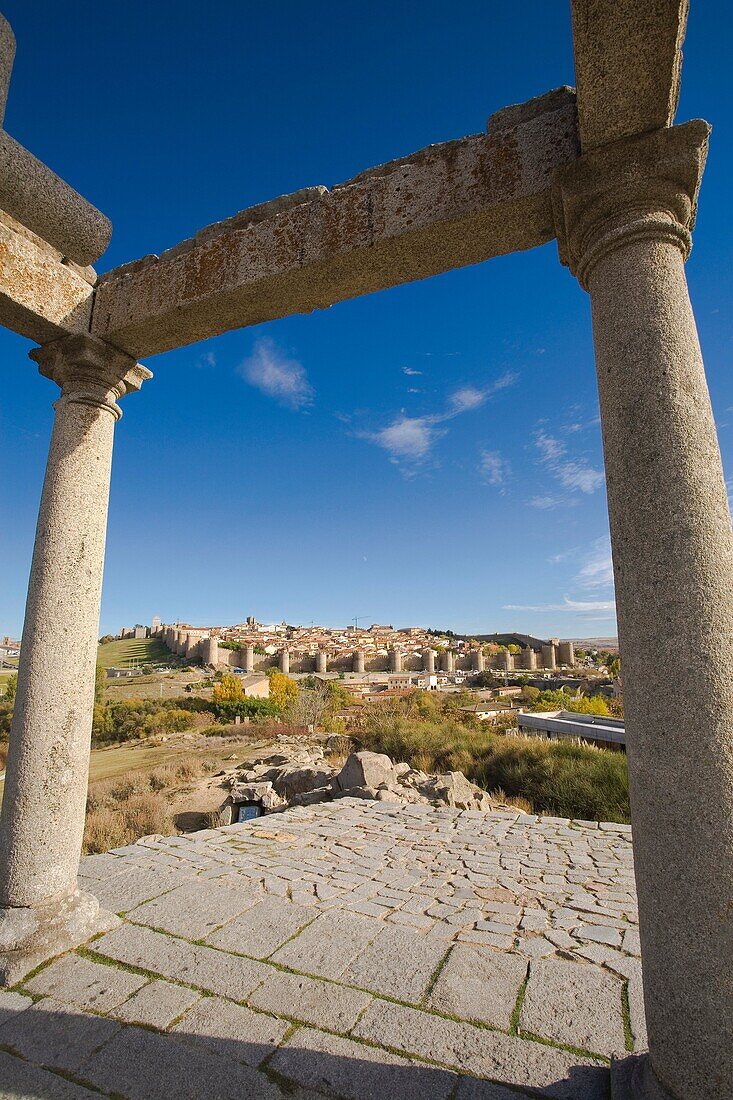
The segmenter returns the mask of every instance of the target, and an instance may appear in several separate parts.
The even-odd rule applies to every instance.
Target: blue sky
[[[474,632],[513,629],[572,637],[614,634],[607,520],[588,298],[558,261],[554,242],[542,248],[373,295],[306,317],[292,317],[146,360],[156,378],[126,400],[116,439],[101,625],[104,632],[154,615],[204,624],[239,621],[251,613],[266,621],[345,623],[352,619],[436,625]],[[8,131],[111,216],[115,229],[98,271],[163,248],[247,206],[308,185],[337,183],[371,166],[437,142],[480,131],[491,112],[573,80],[568,4],[563,2],[345,3],[280,0],[274,3],[75,0],[71,7],[44,0],[4,0],[19,43],[5,124]],[[728,477],[733,478],[733,419],[730,184],[733,154],[729,59],[731,8],[720,0],[692,1],[678,120],[705,116],[715,127],[688,272]],[[30,343],[2,330],[0,340],[5,383],[0,394],[1,531],[0,633],[19,634],[56,389],[27,358]]]

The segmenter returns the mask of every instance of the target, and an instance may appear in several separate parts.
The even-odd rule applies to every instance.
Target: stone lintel
[[[88,331],[91,319],[93,291],[89,275],[83,275],[68,264],[61,261],[59,253],[35,240],[29,232],[17,231],[11,227],[10,219],[4,216],[0,220],[0,324],[38,343],[44,343],[68,333]]]
[[[682,55],[681,48],[685,33],[689,0],[656,0],[652,3],[635,0],[571,0],[580,139],[583,152],[624,137],[671,125],[678,101]]]
[[[332,189],[313,188],[260,205],[205,230],[168,252],[111,271],[98,282],[91,332],[138,357],[152,355],[233,329],[296,313],[307,313],[350,298],[545,243],[554,236],[549,183],[556,169],[575,160],[579,153],[574,94],[566,88],[533,103],[531,110],[489,125],[488,132],[429,147],[413,155],[370,170]]]

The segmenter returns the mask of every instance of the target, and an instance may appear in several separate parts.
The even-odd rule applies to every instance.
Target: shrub
[[[556,816],[628,822],[629,818],[628,780],[625,756],[585,744],[502,736],[485,727],[470,728],[459,720],[436,716],[429,718],[414,716],[414,704],[402,703],[402,713],[394,706],[365,708],[361,719],[359,736],[365,748],[388,754],[393,760],[406,762],[425,772],[463,771],[469,779],[489,792],[501,788],[510,799],[525,799],[535,812],[546,812]]]

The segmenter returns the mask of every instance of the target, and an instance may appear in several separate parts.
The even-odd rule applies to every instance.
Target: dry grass
[[[171,827],[167,799],[160,793],[149,791],[144,793],[136,793],[114,806],[101,805],[88,811],[86,819],[83,850],[85,854],[101,853],[133,842],[145,835],[170,833]]]
[[[170,798],[162,792],[169,792],[184,783],[216,769],[216,763],[191,757],[160,766],[149,772],[98,781],[90,784],[87,799],[87,812],[83,850],[85,854],[95,854],[131,843],[143,836],[154,834],[168,835],[176,832],[169,810]]]

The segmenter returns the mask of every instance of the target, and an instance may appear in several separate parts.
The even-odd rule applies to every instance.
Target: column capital
[[[29,355],[38,364],[40,373],[56,382],[62,390],[62,395],[68,402],[91,405],[108,411],[118,420],[123,413],[116,402],[128,392],[140,389],[144,381],[152,377],[152,372],[116,347],[88,334],[72,334],[31,350]]]
[[[706,157],[710,127],[703,120],[694,120],[682,125],[658,130],[603,146],[584,154],[571,164],[558,170],[553,180],[552,201],[560,258],[587,290],[589,273],[602,256],[634,240],[642,239],[666,241],[676,244],[686,259],[691,247],[691,231],[694,225],[698,192]]]

